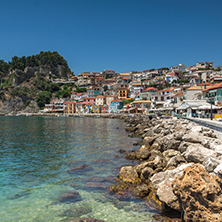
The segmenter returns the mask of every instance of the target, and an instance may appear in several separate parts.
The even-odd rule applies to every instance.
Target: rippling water
[[[124,155],[119,153],[119,149],[131,150],[136,148],[132,146],[133,138],[128,138],[124,128],[124,123],[120,120],[115,119],[91,118],[82,118],[24,117],[0,117],[0,145],[0,221],[23,221],[27,222],[32,221],[38,222],[47,221],[69,221],[75,218],[82,217],[91,217],[109,222],[118,222],[123,220],[129,222],[142,221],[150,221],[150,213],[142,201],[119,201],[108,194],[106,187],[113,183],[113,178],[117,176],[120,166],[133,163],[124,159]],[[71,191],[78,191],[82,199],[73,202],[65,201],[61,197]],[[70,172],[69,170],[82,165],[86,169]],[[95,184],[103,184],[102,187],[95,186]]]

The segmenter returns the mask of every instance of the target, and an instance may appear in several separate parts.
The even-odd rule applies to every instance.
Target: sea
[[[66,222],[83,217],[99,219],[109,222],[143,222],[151,221],[152,212],[149,210],[144,201],[130,198],[120,199],[113,194],[109,192],[109,187],[113,185],[121,167],[125,165],[131,165],[136,163],[125,159],[124,154],[118,151],[122,149],[128,151],[140,148],[132,143],[137,139],[128,137],[128,133],[124,130],[125,124],[122,120],[116,119],[97,118],[57,117],[34,117],[10,116],[0,118],[0,222],[54,222],[61,221]]]

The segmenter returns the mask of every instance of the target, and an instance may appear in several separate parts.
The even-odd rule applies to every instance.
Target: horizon
[[[222,31],[219,25],[222,18],[220,11],[222,7],[222,2],[213,0],[210,5],[208,1],[204,0],[190,1],[181,1],[171,0],[166,2],[161,0],[151,1],[141,0],[139,3],[133,0],[120,0],[104,1],[100,0],[92,1],[89,0],[77,1],[66,0],[65,3],[58,0],[53,0],[33,2],[27,0],[19,1],[8,1],[2,2],[0,10],[0,17],[3,22],[1,29],[2,34],[0,37],[1,43],[1,51],[0,58],[7,62],[14,56],[18,57],[35,55],[40,53],[40,51],[57,51],[68,63],[71,70],[76,75],[82,72],[99,72],[109,69],[114,70],[119,73],[123,72],[140,71],[165,67],[169,68],[174,65],[183,64],[187,66],[193,65],[197,62],[214,62],[214,67],[222,64],[219,54],[222,48],[220,42],[220,38]]]

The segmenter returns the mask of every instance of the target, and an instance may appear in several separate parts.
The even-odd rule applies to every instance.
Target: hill
[[[0,113],[15,113],[19,111],[33,112],[37,112],[41,106],[39,102],[37,105],[37,100],[41,92],[48,92],[48,96],[49,98],[55,93],[62,89],[60,85],[53,83],[52,84],[52,80],[58,78],[62,78],[66,79],[73,75],[70,69],[66,60],[57,52],[40,52],[39,54],[26,57],[25,56],[21,57],[14,56],[11,61],[7,62],[0,60]]]

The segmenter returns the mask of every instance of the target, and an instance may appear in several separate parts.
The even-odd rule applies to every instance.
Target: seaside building
[[[76,102],[72,101],[65,101],[64,104],[64,114],[72,114],[76,113]]]
[[[113,100],[109,106],[109,113],[116,113],[120,112],[120,111],[123,107],[123,101],[121,100]]]
[[[106,102],[106,98],[103,96],[102,95],[98,95],[96,98],[96,105],[99,106],[103,106]]]

